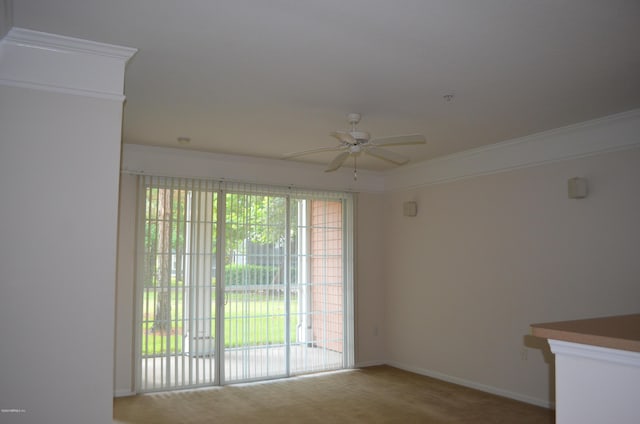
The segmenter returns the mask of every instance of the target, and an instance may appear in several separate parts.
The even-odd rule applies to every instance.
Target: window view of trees
[[[194,191],[157,187],[146,187],[144,245],[145,253],[144,286],[154,290],[146,292],[147,313],[153,309],[153,319],[146,317],[146,333],[169,335],[182,331],[171,326],[177,314],[182,313],[182,292],[173,288],[184,286],[190,240],[192,196],[198,196],[200,202],[205,198]],[[252,195],[241,193],[226,193],[225,216],[225,251],[223,256],[226,286],[283,284],[283,259],[275,263],[273,258],[284,258],[286,222],[287,197],[282,196]],[[164,338],[150,344],[145,339],[142,348],[150,354],[160,351],[180,351],[182,341],[177,338],[168,342]],[[215,287],[216,253],[216,226],[212,225],[213,233],[209,239],[214,243],[209,248],[211,255],[211,285]],[[217,193],[209,196],[211,216],[196,219],[209,219],[213,222],[217,217]],[[292,246],[295,246],[296,227],[294,219],[290,229]],[[298,204],[294,201],[290,206],[290,214],[295,216]]]
[[[213,382],[217,372],[223,368],[219,382],[244,381],[339,368],[345,364],[345,322],[344,317],[345,263],[343,207],[349,201],[339,196],[318,193],[318,197],[266,187],[260,188],[237,186],[237,191],[220,188],[222,184],[211,181],[174,178],[144,177],[141,181],[140,244],[136,336],[140,389],[145,392],[172,387],[193,387]]]

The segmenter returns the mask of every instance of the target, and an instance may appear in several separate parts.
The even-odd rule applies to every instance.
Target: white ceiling
[[[178,147],[177,137],[191,137],[190,149],[273,158],[290,152],[334,145],[337,141],[327,134],[334,129],[347,129],[346,112],[359,112],[364,115],[359,127],[378,137],[421,132],[428,138],[427,146],[400,146],[392,148],[416,162],[640,107],[640,0],[312,0],[13,0],[14,26],[140,49],[126,70],[123,142]],[[390,169],[391,165],[378,159],[361,159],[358,166],[374,170]],[[295,159],[326,163],[333,154],[318,154]],[[442,96],[454,93],[455,97],[448,103]]]

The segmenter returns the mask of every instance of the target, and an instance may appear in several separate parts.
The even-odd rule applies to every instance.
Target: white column
[[[18,411],[0,415],[0,422],[111,423],[113,387],[115,270],[118,193],[124,72],[125,64],[136,50],[14,28],[0,42],[0,335],[0,400],[3,408]]]

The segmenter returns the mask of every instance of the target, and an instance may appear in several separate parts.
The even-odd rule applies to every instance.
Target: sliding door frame
[[[291,192],[291,189],[275,187],[261,187],[258,191],[259,195],[283,197],[285,202],[285,236],[283,248],[284,273],[282,271],[284,290],[284,373],[272,376],[240,379],[231,379],[225,373],[226,341],[225,326],[226,321],[225,312],[226,287],[225,260],[227,229],[227,194],[232,193],[250,195],[251,193],[242,189],[243,185],[229,187],[227,183],[206,184],[204,188],[197,184],[180,186],[176,189],[188,191],[189,208],[199,207],[200,198],[215,196],[216,206],[215,223],[215,281],[213,310],[215,311],[214,338],[213,379],[197,380],[193,383],[189,377],[188,384],[169,383],[151,387],[143,383],[142,362],[145,358],[142,353],[143,309],[142,300],[144,296],[144,267],[140,263],[146,256],[144,245],[146,220],[145,215],[148,189],[162,188],[171,178],[139,176],[140,180],[138,195],[138,213],[135,306],[136,311],[134,351],[135,377],[135,390],[140,392],[201,387],[213,385],[218,386],[233,383],[288,377],[297,374],[292,369],[292,308],[292,257],[301,253],[292,251],[292,203],[304,200],[307,208],[311,200],[340,201],[342,205],[342,299],[342,368],[350,368],[354,366],[355,347],[354,245],[355,229],[354,224],[355,196],[343,193],[326,196],[321,192],[309,191]],[[185,223],[188,228],[182,228],[193,236],[200,230],[194,227],[199,224],[191,216]],[[176,352],[167,351],[166,356],[184,355],[185,343],[189,342],[183,338],[179,353],[176,334]],[[174,188],[170,184],[166,184],[168,190]],[[175,318],[183,321],[189,317]],[[181,365],[185,369],[185,357]],[[199,196],[198,201],[192,196]],[[193,361],[190,356],[186,361]],[[186,383],[183,376],[182,383]]]

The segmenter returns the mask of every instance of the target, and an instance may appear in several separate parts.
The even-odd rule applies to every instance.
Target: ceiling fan
[[[347,119],[351,126],[351,131],[335,131],[329,134],[339,140],[339,145],[285,154],[282,158],[287,159],[304,155],[332,151],[341,151],[328,165],[324,172],[331,172],[336,170],[341,167],[350,156],[354,156],[354,177],[356,170],[356,160],[357,156],[363,153],[388,161],[397,165],[402,165],[408,162],[409,158],[389,150],[380,148],[382,146],[425,144],[426,142],[425,137],[420,134],[405,135],[372,139],[368,132],[358,130],[356,127],[362,117],[359,113],[348,113]]]

